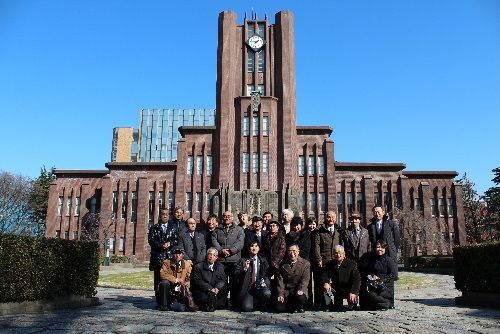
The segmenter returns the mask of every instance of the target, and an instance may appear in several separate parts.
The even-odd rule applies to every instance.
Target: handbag
[[[194,301],[192,294],[189,288],[183,285],[181,285],[181,296],[183,300],[184,300],[190,311],[194,312],[198,311],[199,308],[198,307]]]

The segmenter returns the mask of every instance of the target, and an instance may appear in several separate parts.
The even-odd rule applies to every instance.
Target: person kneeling
[[[322,278],[324,283],[324,289],[327,306],[328,305],[333,296],[333,309],[336,310],[341,311],[345,310],[343,306],[343,300],[347,298],[348,304],[348,309],[352,310],[357,308],[357,303],[360,287],[360,275],[355,261],[346,258],[345,251],[343,246],[339,245],[335,247],[334,260],[329,262],[326,267],[328,268],[324,273]]]
[[[283,312],[287,309],[291,312],[304,313],[304,305],[308,298],[308,286],[310,278],[310,262],[299,257],[299,247],[296,245],[291,245],[288,249],[288,260],[280,268],[278,272],[277,283],[277,299],[276,310],[279,312]]]
[[[218,252],[216,248],[212,247],[207,250],[206,260],[196,265],[193,271],[192,279],[193,287],[192,285],[194,301],[205,311],[213,312],[217,307],[225,305],[227,290],[227,278],[222,264],[216,262],[218,256]]]
[[[192,268],[191,262],[184,260],[184,250],[180,247],[175,247],[173,250],[173,258],[164,261],[160,274],[161,279],[159,287],[160,310],[164,311],[170,309],[177,311],[188,311],[186,310],[196,311],[197,307],[193,302],[189,288],[190,288],[190,279]]]
[[[259,254],[260,248],[260,244],[256,241],[249,243],[249,258],[242,258],[237,264],[235,271],[235,275],[237,279],[237,284],[241,289],[239,293],[238,303],[242,312],[249,312],[253,311],[255,303],[262,310],[271,296],[270,285],[270,280],[266,275],[269,265],[266,259]]]

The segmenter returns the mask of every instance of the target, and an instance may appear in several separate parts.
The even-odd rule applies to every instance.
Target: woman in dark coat
[[[375,253],[369,255],[363,265],[363,269],[364,277],[367,281],[366,306],[371,309],[382,310],[388,309],[394,307],[394,281],[398,279],[398,271],[396,262],[392,258],[388,256],[386,252],[388,246],[383,240],[379,240],[376,242]]]
[[[260,253],[260,244],[256,241],[252,241],[248,247],[248,257],[242,258],[238,261],[234,274],[236,278],[238,287],[240,287],[238,298],[238,303],[242,312],[250,312],[254,310],[254,305],[257,305],[259,309],[263,310],[267,302],[271,296],[270,283],[267,273],[269,265],[266,259]]]

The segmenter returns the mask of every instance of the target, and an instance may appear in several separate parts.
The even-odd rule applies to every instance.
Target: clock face
[[[261,36],[255,35],[248,39],[248,45],[255,51],[259,50],[264,45],[264,41]]]

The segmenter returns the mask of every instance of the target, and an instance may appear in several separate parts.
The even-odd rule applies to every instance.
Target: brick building
[[[236,13],[226,11],[219,14],[215,126],[182,126],[178,129],[182,137],[177,145],[177,162],[109,162],[104,170],[56,170],[57,180],[51,185],[46,235],[50,237],[78,238],[81,224],[90,213],[98,213],[103,220],[113,224],[113,252],[146,259],[149,253],[147,238],[148,226],[158,220],[159,208],[171,208],[178,205],[186,208],[186,216],[192,216],[203,223],[211,212],[221,215],[224,210],[245,211],[252,215],[268,210],[279,216],[282,209],[290,208],[303,217],[316,216],[322,221],[324,211],[333,209],[338,211],[341,224],[345,225],[349,212],[356,209],[362,212],[365,224],[375,203],[384,205],[389,212],[396,206],[421,210],[426,218],[434,219],[448,242],[454,244],[465,244],[464,222],[460,186],[453,180],[458,174],[453,171],[406,171],[403,163],[352,163],[335,161],[334,142],[330,137],[333,130],[328,126],[300,126],[296,124],[296,100],[294,18],[292,12],[282,11],[275,15],[274,23],[270,23],[267,16],[247,18],[239,26]]]

